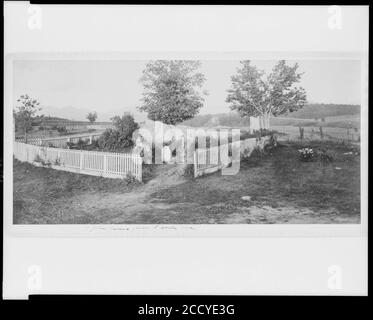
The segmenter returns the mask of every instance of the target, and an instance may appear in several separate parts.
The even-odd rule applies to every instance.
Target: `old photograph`
[[[165,59],[133,60],[67,60],[17,59],[13,61],[13,224],[360,224],[360,150],[361,60],[354,59],[251,59],[249,54],[246,60],[169,60]]]
[[[137,319],[223,316],[245,320],[257,304],[245,298],[268,296],[366,296],[368,291],[368,260],[369,6],[351,5],[244,5],[229,3],[216,5],[66,4],[45,4],[33,1],[4,1],[4,58],[3,203],[3,299],[54,300],[69,301],[87,295],[97,305],[108,298],[124,298],[121,311],[125,318]]]

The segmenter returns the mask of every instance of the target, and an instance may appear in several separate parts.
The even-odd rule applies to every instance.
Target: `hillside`
[[[272,125],[298,125],[298,121],[302,121],[303,125],[313,125],[324,119],[329,123],[335,122],[334,126],[340,123],[344,128],[344,124],[352,120],[354,123],[360,116],[360,106],[358,105],[319,104],[308,104],[299,110],[277,118],[272,118]],[[208,126],[223,126],[240,127],[248,125],[248,120],[240,117],[238,113],[234,112],[227,112],[229,113],[213,114],[199,115],[182,123],[184,125],[195,127]],[[310,120],[305,123],[303,119]]]
[[[238,113],[234,112],[229,112],[227,113],[213,114],[199,115],[189,120],[183,122],[182,124],[187,126],[196,127],[200,127],[204,126],[208,127],[219,126],[240,127],[249,125],[249,122],[247,118],[241,118]]]
[[[319,119],[327,117],[332,117],[348,115],[360,115],[360,105],[353,105],[331,104],[309,104],[296,111],[281,117],[287,117],[303,119]]]

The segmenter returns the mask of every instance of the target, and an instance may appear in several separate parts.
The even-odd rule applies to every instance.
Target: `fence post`
[[[303,127],[299,127],[300,135],[300,136],[301,141],[304,137],[304,128]]]
[[[198,177],[197,176],[197,169],[198,165],[197,160],[198,156],[197,158],[197,154],[196,152],[198,151],[194,151],[193,155],[194,159],[194,178]]]
[[[138,160],[139,176],[139,178],[138,176],[140,182],[142,182],[142,157],[139,156]]]
[[[324,138],[323,129],[321,126],[319,128],[321,140],[322,139]]]
[[[107,170],[107,156],[105,153],[104,155],[103,170],[105,174]]]
[[[84,153],[82,152],[80,152],[80,170],[84,169],[83,168],[83,161]]]

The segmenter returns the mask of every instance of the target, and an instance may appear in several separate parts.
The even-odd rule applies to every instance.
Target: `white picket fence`
[[[85,151],[80,151],[57,148],[51,148],[18,142],[14,142],[14,148],[13,152],[16,159],[36,165],[46,165],[54,169],[91,175],[112,178],[124,178],[130,175],[134,177],[139,181],[142,181],[142,159],[139,155],[129,154],[103,152]]]
[[[232,149],[233,143],[223,145],[210,148],[199,148],[194,151],[194,178],[218,171],[223,168],[227,167],[232,161],[232,156],[228,156],[232,153]],[[263,150],[266,145],[270,143],[271,137],[269,136],[265,136],[258,139],[254,138],[250,138],[243,140],[238,141],[233,145],[239,148],[239,155],[242,156],[243,155],[250,156],[254,149],[258,148],[259,150]]]
[[[202,175],[210,173],[215,172],[228,165],[229,161],[228,152],[221,152],[222,147],[229,147],[227,146],[219,146],[221,147],[206,148],[200,148],[194,151],[194,177],[202,176]]]

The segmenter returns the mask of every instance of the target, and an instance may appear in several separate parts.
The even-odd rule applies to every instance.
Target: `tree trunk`
[[[270,129],[270,112],[269,112],[265,114],[264,117],[265,126],[264,128],[268,130]]]
[[[266,113],[265,113],[261,116],[259,117],[260,121],[260,128],[263,129],[269,130],[270,128],[270,113],[268,112]]]
[[[259,116],[259,125],[261,130],[265,128],[265,126],[264,115],[260,115],[262,116]]]

